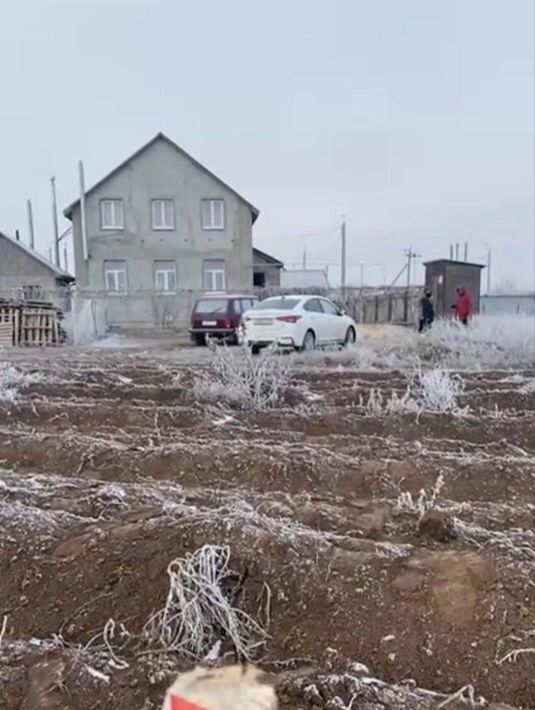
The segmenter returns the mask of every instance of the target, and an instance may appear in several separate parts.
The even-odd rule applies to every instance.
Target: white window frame
[[[205,291],[212,292],[220,292],[226,290],[226,264],[224,260],[212,259],[214,260],[205,260],[203,263],[203,287]],[[217,261],[222,264],[222,268],[212,268],[208,269],[206,265],[210,262],[213,262]],[[222,280],[221,288],[217,288],[217,279],[218,275],[222,276],[221,282]]]
[[[124,204],[122,199],[109,198],[100,200],[100,213],[101,229],[105,231],[109,230],[111,231],[124,230]],[[108,204],[111,205],[112,223],[106,224],[105,221],[105,214],[104,205]]]
[[[176,265],[173,265],[173,268],[157,268],[158,261],[155,261],[154,266],[154,279],[155,289],[157,293],[167,295],[176,294],[177,290],[177,284]],[[164,288],[159,290],[158,285],[158,275],[163,273],[164,277]],[[174,278],[174,287],[169,289],[170,274],[172,274]]]
[[[105,287],[108,294],[115,295],[123,295],[127,293],[128,284],[127,279],[127,273],[126,262],[124,262],[124,268],[110,268],[104,262],[104,267]],[[117,286],[119,286],[119,276],[124,274],[124,289],[116,288],[110,288],[110,284],[109,277],[112,276]]]
[[[169,198],[157,198],[151,200],[151,217],[152,229],[155,231],[173,231],[175,228],[175,222],[174,201]],[[171,223],[164,223],[165,217],[165,203],[170,203],[171,207]],[[161,220],[161,224],[157,226],[156,213],[158,209]]]
[[[225,209],[225,201],[220,198],[209,198],[202,200],[201,209],[201,217],[202,229],[206,231],[221,231],[225,229],[226,216]],[[215,222],[215,203],[221,204],[221,223],[217,224]],[[204,218],[204,205],[209,204],[210,223],[205,225]]]

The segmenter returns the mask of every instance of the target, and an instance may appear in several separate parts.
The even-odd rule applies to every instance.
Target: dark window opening
[[[265,272],[255,272],[253,275],[253,285],[254,287],[263,288],[266,286],[266,276]]]

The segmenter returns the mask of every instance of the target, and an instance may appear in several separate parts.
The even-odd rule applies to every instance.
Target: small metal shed
[[[455,303],[457,295],[456,289],[463,285],[473,298],[475,312],[479,312],[480,306],[481,284],[481,272],[485,265],[470,262],[445,259],[439,259],[424,263],[425,269],[425,287],[431,290],[437,316],[442,317],[450,315],[452,311],[451,307]]]

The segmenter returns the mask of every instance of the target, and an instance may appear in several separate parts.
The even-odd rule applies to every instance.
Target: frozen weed
[[[410,492],[403,492],[398,496],[395,507],[398,512],[404,513],[416,517],[420,520],[424,516],[426,512],[436,507],[436,503],[444,484],[444,478],[442,474],[439,474],[431,491],[429,492],[424,489],[421,489],[416,499]]]
[[[469,408],[459,409],[458,398],[464,391],[465,383],[459,375],[454,375],[443,369],[434,369],[424,373],[419,365],[416,374],[410,377],[410,383],[400,396],[394,389],[388,396],[380,389],[371,389],[367,401],[360,395],[359,404],[364,410],[365,415],[370,417],[393,416],[402,414],[443,413],[451,413],[459,416],[467,414]]]
[[[365,415],[370,417],[393,416],[401,414],[420,414],[420,408],[417,402],[412,395],[410,387],[407,387],[406,391],[400,396],[396,391],[392,391],[389,397],[382,390],[373,388],[370,392],[367,400],[360,396],[359,401],[359,405],[364,409]]]
[[[148,643],[168,652],[173,652],[196,661],[204,659],[222,638],[228,638],[233,644],[239,657],[251,661],[257,648],[265,642],[267,635],[258,623],[233,603],[236,594],[237,576],[229,570],[230,551],[228,547],[205,545],[193,553],[174,560],[168,565],[169,591],[165,607],[151,617],[144,628],[144,635]]]
[[[423,411],[438,413],[460,413],[458,405],[458,398],[464,391],[465,387],[465,383],[459,375],[453,375],[445,370],[437,368],[427,372],[418,371],[416,383],[418,404]]]
[[[290,380],[290,359],[283,356],[268,348],[260,356],[253,356],[247,348],[243,347],[232,350],[224,346],[216,347],[208,371],[198,377],[193,389],[194,396],[202,402],[225,402],[229,405],[240,409],[260,411],[274,407],[279,404],[288,388]]]

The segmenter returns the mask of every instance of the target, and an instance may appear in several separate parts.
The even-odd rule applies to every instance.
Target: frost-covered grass
[[[243,347],[231,349],[224,346],[215,349],[208,369],[198,376],[193,389],[195,398],[201,401],[213,403],[223,402],[238,409],[263,411],[279,404],[288,388],[291,376],[291,366],[290,359],[268,348],[257,356],[253,356],[249,349]]]
[[[535,363],[535,317],[531,316],[514,315],[514,316],[476,316],[468,327],[451,320],[440,320],[420,339],[418,349],[422,357],[428,356],[434,361],[438,360],[452,367],[463,369],[484,370],[482,369],[533,367]]]
[[[26,373],[21,371],[7,363],[0,363],[0,402],[14,402],[20,389],[25,387],[33,383],[41,381],[43,378],[39,373]]]
[[[474,318],[468,327],[449,319],[437,320],[429,331],[420,336],[413,328],[386,326],[377,326],[378,335],[357,341],[357,346],[338,353],[315,353],[299,358],[301,363],[312,366],[327,363],[364,371],[412,369],[422,362],[449,369],[476,371],[499,369],[517,369],[535,367],[535,317],[518,315],[504,316],[479,316]],[[367,326],[368,330],[376,326]]]

